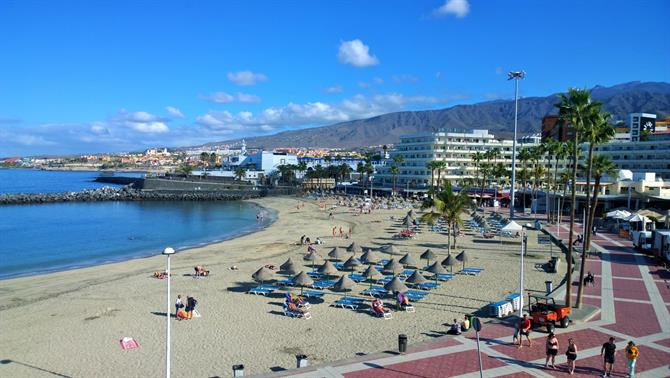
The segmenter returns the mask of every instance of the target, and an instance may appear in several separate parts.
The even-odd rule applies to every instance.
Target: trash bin
[[[549,294],[553,291],[553,282],[551,281],[545,281],[546,293]]]
[[[405,353],[407,349],[407,335],[403,334],[400,334],[398,337],[398,348],[400,353]]]
[[[233,377],[243,377],[244,375],[244,365],[240,364],[238,365],[233,365]]]
[[[308,360],[306,355],[300,354],[301,355],[296,355],[296,367],[299,368],[307,367],[308,365]]]

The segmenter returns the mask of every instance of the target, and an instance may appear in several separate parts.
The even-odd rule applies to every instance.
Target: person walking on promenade
[[[342,239],[344,236],[343,230],[341,226],[339,228],[339,234]]]
[[[577,347],[575,343],[573,338],[569,338],[568,341],[568,346],[566,351],[567,363],[569,367],[569,371],[570,375],[574,375],[575,366],[575,362],[577,358]]]
[[[530,335],[531,327],[531,322],[529,318],[528,319],[528,314],[524,314],[520,324],[520,329],[519,344],[518,348],[522,348],[522,339],[525,335],[529,345],[527,346],[531,347],[532,346],[532,342],[529,335]]]
[[[639,351],[636,345],[633,341],[629,341],[625,349],[626,354],[628,361],[628,372],[630,378],[634,377],[636,361],[639,355]]]
[[[332,230],[332,237],[335,238],[336,236],[336,232],[337,226],[334,226]]]
[[[175,303],[175,316],[176,316],[180,309],[184,307],[184,305],[181,298],[181,295],[178,295],[176,300]]]
[[[192,319],[193,313],[197,304],[197,300],[191,296],[187,296],[187,300],[186,311],[187,315],[186,319]]]
[[[521,339],[520,338],[520,332],[522,319],[520,319],[516,322],[515,322],[514,326],[513,345],[521,344],[520,343]]]
[[[558,339],[552,331],[548,336],[546,342],[546,353],[545,368],[548,368],[548,364],[551,359],[551,368],[555,370],[555,358],[558,353],[559,345]]]
[[[603,372],[602,377],[611,377],[611,374],[615,360],[616,349],[616,345],[614,342],[614,337],[610,337],[608,342],[603,344],[601,350],[601,356],[604,356],[603,365]]]

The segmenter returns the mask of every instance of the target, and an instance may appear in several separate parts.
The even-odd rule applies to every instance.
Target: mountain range
[[[439,110],[403,111],[380,115],[370,118],[339,123],[332,125],[287,131],[272,135],[245,138],[249,147],[269,149],[280,147],[306,147],[349,148],[398,143],[401,135],[440,129],[460,129],[464,130],[479,129],[487,129],[498,138],[511,138],[513,134],[514,108],[514,100],[498,100],[468,105],[459,105]],[[595,86],[592,90],[592,98],[603,103],[604,110],[612,114],[614,120],[627,121],[627,115],[632,112],[656,113],[660,119],[670,115],[670,83],[660,82],[630,82],[609,87]],[[542,118],[546,115],[558,113],[555,105],[558,101],[558,93],[543,97],[529,97],[519,99],[518,127],[519,136],[541,132]],[[236,142],[240,139],[206,144],[211,145]]]

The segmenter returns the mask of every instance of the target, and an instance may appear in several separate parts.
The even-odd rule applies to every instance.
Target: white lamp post
[[[168,247],[164,249],[162,254],[167,256],[167,268],[166,272],[167,276],[167,306],[166,317],[167,321],[166,326],[166,377],[169,378],[171,369],[170,364],[170,347],[171,343],[170,324],[171,307],[172,303],[171,301],[170,284],[171,280],[170,275],[171,274],[170,267],[170,256],[175,253],[173,248]]]
[[[515,104],[514,127],[514,137],[513,141],[512,162],[512,173],[510,195],[510,219],[514,219],[515,193],[515,185],[516,163],[516,153],[517,131],[518,103],[518,84],[519,80],[525,78],[525,71],[513,71],[508,73],[508,80],[515,80]],[[525,187],[524,189],[524,196],[525,194]]]
[[[526,227],[522,225],[521,255],[520,262],[520,287],[519,292],[520,296],[519,315],[520,319],[523,315],[524,291],[524,256],[526,252],[527,244],[527,236],[525,233]]]

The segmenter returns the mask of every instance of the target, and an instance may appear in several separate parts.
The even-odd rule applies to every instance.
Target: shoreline
[[[57,268],[50,270],[40,270],[33,273],[21,273],[17,275],[4,276],[0,276],[0,284],[9,280],[21,278],[27,278],[63,272],[71,271],[119,263],[131,262],[135,260],[147,259],[161,255],[161,251],[155,252],[151,252],[148,250],[137,250],[134,254],[118,259],[114,259],[102,261],[97,261],[76,263],[76,265]],[[272,225],[278,218],[278,212],[274,209],[265,207],[253,200],[240,200],[238,201],[251,203],[256,207],[258,211],[265,211],[268,215],[266,223],[259,224],[258,221],[244,230],[224,237],[207,240],[192,245],[180,246],[172,246],[176,253],[180,253],[195,249],[202,248],[232,240],[239,237],[243,237],[266,229]]]

